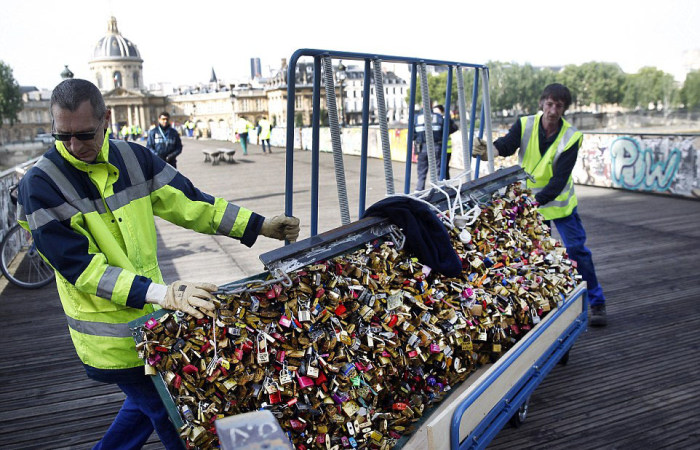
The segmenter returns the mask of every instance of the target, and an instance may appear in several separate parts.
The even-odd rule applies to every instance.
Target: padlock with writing
[[[264,364],[269,362],[269,355],[267,347],[267,340],[263,333],[259,332],[256,337],[257,349],[257,362],[260,364]]]

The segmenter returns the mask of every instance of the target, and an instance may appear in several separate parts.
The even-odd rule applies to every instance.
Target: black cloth
[[[387,218],[402,229],[406,237],[405,245],[420,261],[439,273],[449,277],[456,277],[462,274],[462,263],[453,247],[447,230],[435,213],[429,206],[415,199],[408,197],[399,196],[386,198],[369,207],[362,217],[373,216]]]
[[[536,196],[537,202],[543,205],[555,199],[561,192],[564,188],[572,172],[577,160],[579,145],[577,141],[568,151],[562,153],[553,169],[553,174],[549,182]],[[520,146],[522,133],[522,124],[519,118],[510,129],[506,135],[494,141],[494,146],[498,149],[499,155],[505,157],[513,155]],[[544,128],[540,121],[539,130],[539,142],[540,152],[542,156],[544,155],[556,139],[563,124],[563,120],[560,120],[558,132],[547,139]]]

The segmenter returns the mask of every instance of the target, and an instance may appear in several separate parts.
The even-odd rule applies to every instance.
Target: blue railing
[[[411,64],[410,93],[405,173],[404,178],[404,193],[409,193],[411,181],[411,161],[414,131],[414,120],[416,84],[416,76],[418,65],[448,67],[448,80],[446,96],[444,103],[445,111],[445,122],[449,124],[450,116],[453,69],[473,68],[475,74],[470,117],[475,118],[477,108],[479,68],[487,74],[488,68],[481,64],[397,56],[314,49],[299,49],[291,57],[287,71],[287,101],[286,180],[285,213],[289,216],[293,215],[294,141],[295,122],[296,68],[299,58],[306,56],[314,58],[314,69],[312,99],[312,121],[311,213],[310,224],[312,237],[318,234],[319,141],[321,90],[321,60],[325,57],[355,61],[364,61],[364,77],[360,177],[360,188],[358,206],[360,218],[365,211],[367,167],[369,116],[371,73],[371,62],[377,60],[384,62]],[[443,131],[439,180],[445,179],[447,167],[446,155],[449,130],[449,126],[444,126]],[[474,120],[471,120],[468,142],[470,155],[473,142]],[[479,135],[483,136],[483,119],[480,125]],[[478,160],[475,172],[478,174]]]

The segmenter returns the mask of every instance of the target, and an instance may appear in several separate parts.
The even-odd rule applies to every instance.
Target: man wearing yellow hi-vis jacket
[[[111,141],[104,135],[112,117],[98,88],[86,80],[70,79],[59,84],[53,91],[50,106],[56,143],[21,180],[18,198],[18,220],[32,235],[39,251],[55,270],[57,286],[73,343],[89,377],[99,381],[118,384],[127,397],[117,417],[96,448],[140,448],[155,429],[166,448],[182,448],[182,443],[150,379],[144,375],[144,363],[138,356],[128,323],[161,307],[183,311],[200,318],[214,310],[212,292],[218,288],[214,284],[179,281],[166,285],[159,270],[154,215],[200,233],[224,235],[238,239],[245,245],[252,246],[260,234],[270,238],[296,240],[299,230],[299,219],[282,216],[267,219],[247,209],[203,193],[174,168],[140,145],[123,141]]]
[[[571,93],[566,86],[556,83],[546,86],[540,98],[540,111],[537,115],[523,117],[514,124],[506,135],[494,141],[494,151],[496,156],[511,156],[520,148],[519,157],[520,163],[524,170],[534,177],[535,181],[527,180],[527,187],[532,190],[539,205],[539,211],[547,222],[553,221],[561,236],[570,258],[576,262],[578,271],[587,283],[591,309],[590,324],[594,326],[605,326],[607,322],[604,293],[598,282],[590,250],[585,246],[586,236],[581,220],[577,212],[577,199],[571,174],[576,162],[583,134],[562,117],[572,102]],[[474,147],[473,156],[479,156],[483,159],[487,159],[487,146],[483,140],[478,139]]]

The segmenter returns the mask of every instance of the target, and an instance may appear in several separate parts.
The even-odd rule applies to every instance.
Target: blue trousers
[[[119,387],[127,396],[118,414],[102,439],[95,446],[92,450],[131,449],[141,449],[155,429],[165,448],[169,450],[184,450],[184,445],[176,429],[169,419],[166,409],[159,396],[155,387],[150,379],[144,378],[143,382],[124,384],[118,384]]]
[[[590,305],[605,305],[605,297],[602,289],[598,282],[595,270],[591,251],[585,246],[586,236],[581,220],[577,212],[577,208],[574,208],[572,214],[566,217],[553,220],[566,248],[570,259],[577,262],[577,269],[583,280],[587,282]]]
[[[267,144],[268,151],[271,153],[271,150],[270,141],[269,139],[261,139],[262,149],[265,154],[265,148]]]

